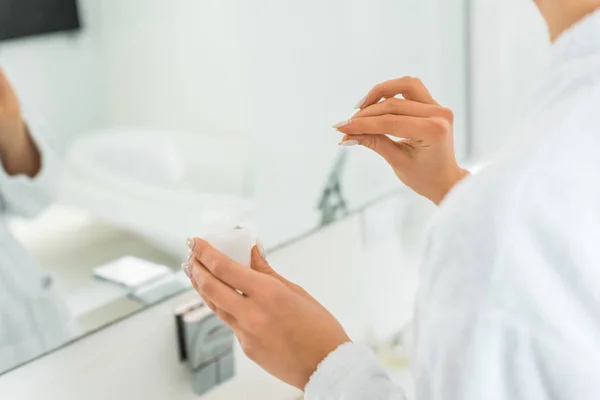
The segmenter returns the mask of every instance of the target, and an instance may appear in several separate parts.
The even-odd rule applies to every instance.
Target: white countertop
[[[125,256],[133,256],[173,268],[173,272],[178,272],[181,261],[174,258],[133,233],[110,225],[93,218],[89,214],[67,207],[55,205],[35,220],[10,220],[10,229],[17,238],[32,255],[40,267],[53,276],[58,288],[63,295],[71,314],[84,330],[93,330],[143,307],[139,302],[128,299],[129,292],[122,287],[93,277],[93,268]],[[185,244],[182,244],[182,260],[186,253]]]

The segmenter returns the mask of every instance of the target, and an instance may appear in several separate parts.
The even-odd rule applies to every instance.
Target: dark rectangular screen
[[[5,40],[48,33],[64,31],[72,31],[80,28],[80,22],[77,4],[77,0],[0,0],[0,40]]]

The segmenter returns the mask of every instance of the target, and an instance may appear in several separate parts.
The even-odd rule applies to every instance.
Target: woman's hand
[[[20,104],[16,95],[10,83],[1,68],[0,71],[0,143],[5,141],[8,136],[18,135],[23,133],[25,130],[25,125],[22,116]]]
[[[273,376],[302,390],[322,360],[338,347],[350,340],[339,322],[321,305],[303,289],[278,275],[273,270],[255,247],[252,253],[252,268],[246,267],[226,257],[203,240],[194,239],[190,261],[190,274],[193,285],[211,309],[226,323],[233,329],[246,355]]]
[[[390,164],[401,181],[418,193],[439,204],[454,185],[468,175],[468,171],[462,169],[458,166],[454,152],[453,129],[453,111],[438,105],[420,79],[405,77],[395,80],[385,82],[374,87],[358,106],[361,110],[349,120],[333,126],[345,135],[341,144],[346,145],[360,144],[371,149],[380,155]],[[393,141],[388,135],[400,139]],[[403,100],[394,97],[402,94]]]
[[[23,119],[20,104],[16,94],[1,68],[0,69],[0,157],[1,165],[9,175],[25,174],[31,177],[36,176],[41,168],[41,156],[37,147],[31,138],[26,124]]]

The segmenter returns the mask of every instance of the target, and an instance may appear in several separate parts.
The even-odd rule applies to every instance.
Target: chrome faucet
[[[175,312],[177,325],[180,358],[182,362],[187,362],[192,373],[192,387],[195,394],[201,395],[233,377],[235,373],[233,350],[234,338],[233,331],[228,327],[201,301],[196,301],[178,308]]]
[[[327,225],[335,221],[342,216],[346,215],[348,211],[347,203],[344,197],[341,183],[341,179],[347,159],[347,149],[342,149],[339,154],[337,159],[329,175],[327,183],[321,197],[318,207],[321,212],[321,226]]]

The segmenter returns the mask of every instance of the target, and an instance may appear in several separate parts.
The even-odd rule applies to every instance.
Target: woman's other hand
[[[41,168],[41,155],[36,145],[32,139],[22,115],[20,103],[16,94],[5,74],[0,67],[0,166],[10,175],[25,174],[31,177],[35,177],[39,172]]]
[[[15,92],[1,68],[0,69],[0,142],[5,141],[5,137],[9,136],[22,134],[25,130],[25,125],[22,116],[20,104]]]
[[[320,304],[303,289],[280,276],[273,270],[255,247],[252,251],[252,267],[248,268],[228,258],[203,240],[195,239],[193,243],[192,254],[190,261],[190,274],[193,285],[211,309],[226,323],[233,329],[246,355],[264,369],[277,378],[302,390],[322,360],[339,346],[351,340],[336,319]]]
[[[454,151],[453,124],[453,113],[450,109],[440,106],[433,98],[423,83],[417,78],[405,77],[379,84],[373,88],[357,107],[361,109],[350,120],[334,125],[336,129],[345,134],[341,144],[351,145],[358,144],[369,148],[379,154],[390,164],[401,181],[419,194],[428,198],[436,204],[440,203],[455,184],[468,175],[468,171],[461,169],[458,165]],[[402,95],[402,99],[396,98],[397,95]]]

